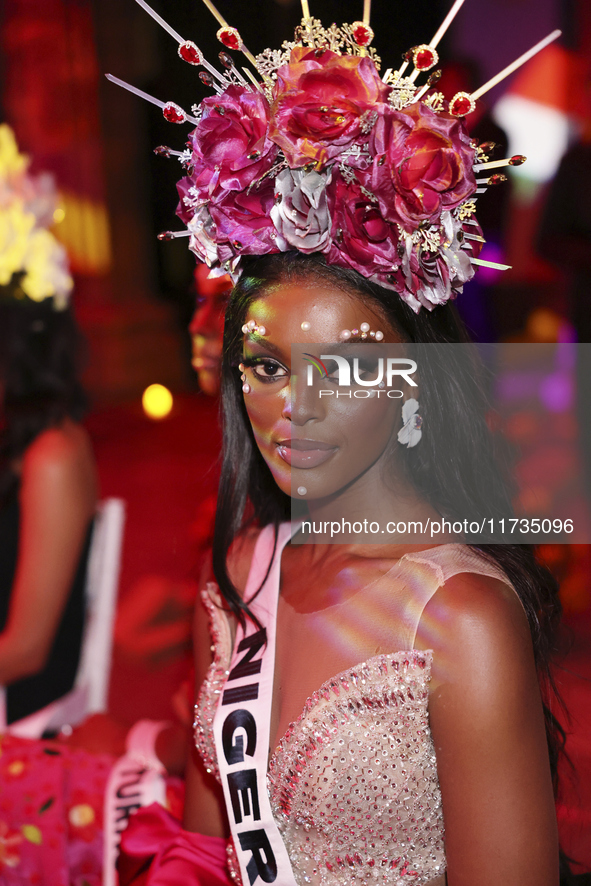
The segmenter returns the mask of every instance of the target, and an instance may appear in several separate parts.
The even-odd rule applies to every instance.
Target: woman
[[[210,396],[216,396],[219,392],[222,352],[224,316],[232,286],[231,278],[227,275],[209,280],[207,265],[199,264],[194,273],[196,296],[196,304],[189,328],[192,348],[192,365],[197,375],[200,390]]]
[[[200,105],[181,184],[179,214],[189,229],[191,249],[216,272],[241,273],[226,315],[223,369],[224,450],[213,553],[213,577],[203,594],[206,613],[196,613],[196,748],[188,775],[184,825],[167,848],[163,817],[152,820],[158,859],[147,880],[139,815],[123,840],[122,882],[224,884],[227,835],[230,876],[236,881],[337,886],[347,883],[557,886],[558,850],[552,785],[556,722],[542,702],[557,606],[554,586],[524,546],[466,546],[467,539],[441,534],[441,543],[405,536],[386,544],[330,543],[316,530],[307,544],[287,520],[305,501],[313,527],[335,511],[350,520],[373,505],[377,519],[423,521],[501,516],[509,506],[495,467],[476,380],[452,350],[446,364],[417,360],[418,389],[406,378],[401,388],[402,407],[386,408],[378,392],[342,409],[308,382],[316,366],[330,389],[345,346],[455,344],[467,341],[450,301],[472,275],[483,240],[474,215],[474,195],[496,180],[475,179],[473,169],[490,168],[486,149],[471,142],[459,118],[475,108],[472,96],[460,93],[447,104],[416,78],[437,63],[436,45],[459,3],[431,43],[410,49],[401,68],[379,75],[366,4],[364,21],[324,30],[305,5],[296,41],[254,59],[259,78],[253,90],[226,53],[220,55],[224,76],[200,75],[217,92]],[[218,37],[229,49],[243,49],[240,35],[218,16]],[[206,64],[189,40],[178,48],[186,62]],[[182,109],[169,103],[162,111],[172,122],[187,118]],[[374,377],[371,364],[359,385]]]
[[[94,460],[88,435],[80,423],[86,401],[77,377],[78,335],[69,309],[55,310],[52,297],[38,303],[28,298],[16,299],[8,295],[0,304],[0,377],[2,389],[2,421],[0,483],[0,683],[7,687],[7,723],[14,723],[66,694],[73,686],[79,658],[84,616],[84,586],[89,539],[97,497],[97,484]]]
[[[230,646],[222,643],[248,615],[248,601],[263,580],[272,554],[281,559],[271,731],[270,795],[273,813],[287,846],[297,882],[327,883],[372,882],[377,868],[386,882],[444,883],[445,868],[449,884],[556,884],[558,855],[551,772],[536,667],[545,686],[552,623],[559,610],[553,585],[525,546],[487,546],[479,553],[459,544],[290,544],[282,532],[283,551],[275,550],[275,527],[289,518],[291,489],[304,475],[311,518],[329,501],[348,507],[352,491],[374,494],[377,482],[392,512],[403,504],[406,519],[455,515],[446,504],[451,487],[463,482],[466,504],[493,513],[505,503],[492,501],[492,461],[483,464],[471,401],[449,419],[459,427],[456,451],[445,455],[445,469],[433,469],[445,423],[438,405],[446,401],[445,391],[419,378],[424,432],[416,448],[390,447],[391,429],[361,438],[371,448],[357,474],[343,483],[341,471],[330,473],[330,462],[345,456],[356,435],[336,439],[330,413],[292,397],[298,378],[291,370],[291,345],[297,340],[312,352],[318,338],[331,342],[365,322],[384,334],[384,342],[458,342],[465,337],[453,309],[447,305],[424,317],[353,272],[327,266],[320,257],[268,256],[247,265],[228,309],[223,383],[226,443],[214,554],[215,577],[226,602],[213,591],[208,605],[217,652],[212,666],[206,612],[196,612],[197,685],[204,681],[197,707],[197,749],[188,774],[183,853],[167,855],[159,876],[198,876],[202,871],[191,852],[195,833],[211,838],[228,836],[227,817],[216,773],[218,766],[209,723],[229,668]],[[338,731],[336,741],[303,750],[305,736],[326,726],[324,707],[341,714],[344,700],[331,691],[323,706],[309,701],[336,676],[359,671],[364,661],[372,668],[387,656],[407,660],[414,649],[404,676],[421,696],[428,689],[427,709],[388,710],[359,702],[358,725]],[[286,460],[286,441],[302,436],[335,445],[332,457],[317,468],[299,467],[296,481]],[[259,581],[251,582],[247,602],[242,598],[258,537]],[[301,778],[288,775],[299,752],[308,763]],[[546,710],[550,750],[555,755],[553,719]],[[368,751],[373,751],[379,770],[368,775]],[[412,773],[402,786],[396,776],[397,766]],[[224,842],[205,844],[219,853],[223,870]],[[384,778],[377,805],[371,782]],[[398,484],[383,485],[393,463]],[[397,688],[397,673],[387,673],[388,691]],[[377,816],[387,834],[376,835],[373,819]],[[383,690],[372,670],[374,699]],[[260,332],[241,332],[253,320]],[[338,808],[331,812],[326,783]],[[438,483],[422,484],[427,470]],[[417,723],[425,739],[412,735]],[[262,531],[250,528],[253,515]],[[253,509],[245,521],[245,502]]]

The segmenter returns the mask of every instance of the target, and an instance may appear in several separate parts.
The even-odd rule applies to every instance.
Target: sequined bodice
[[[273,815],[287,847],[297,883],[316,886],[344,886],[351,883],[401,886],[444,883],[445,862],[443,817],[435,754],[428,720],[428,686],[433,653],[416,649],[375,656],[329,679],[307,701],[300,716],[289,727],[270,758],[268,784]],[[201,691],[196,708],[196,744],[208,768],[218,775],[211,726],[220,691],[226,679],[231,653],[231,629],[221,608],[216,585],[211,585],[201,594],[211,620],[215,657]],[[434,589],[440,586],[451,572],[441,561],[441,553],[436,557],[408,557],[407,569],[416,570],[428,564],[421,576],[423,586],[428,576]],[[480,560],[480,566],[469,570],[466,563],[457,571],[478,571],[500,577],[494,568]],[[240,877],[236,866],[231,864],[236,880]]]

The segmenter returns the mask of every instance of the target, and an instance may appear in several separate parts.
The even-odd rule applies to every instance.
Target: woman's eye
[[[339,370],[338,364],[334,361],[329,360],[324,362],[327,374],[325,378],[333,380],[338,380]]]
[[[360,378],[372,377],[376,375],[378,367],[377,361],[373,359],[359,359],[357,365],[357,373]],[[324,362],[327,372],[327,378],[331,380],[338,380],[339,376],[339,368],[336,362],[328,360]],[[350,368],[350,376],[353,380],[355,371],[355,360],[358,358],[346,358]]]
[[[277,379],[284,379],[287,375],[287,370],[280,364],[274,361],[268,360],[262,360],[252,365],[252,371],[254,376],[258,379],[265,382],[273,381]]]
[[[365,360],[360,359],[358,363],[358,369],[357,371],[359,378],[365,379],[367,377],[376,377],[378,370],[378,364],[376,360],[369,359]]]

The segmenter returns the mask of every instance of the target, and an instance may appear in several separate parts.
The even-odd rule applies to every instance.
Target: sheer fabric
[[[509,584],[505,574],[478,554],[461,545],[444,545],[415,554],[407,554],[384,570],[382,576],[350,594],[343,602],[312,612],[298,612],[280,597],[278,609],[276,671],[271,734],[278,735],[270,759],[268,784],[274,817],[285,841],[297,881],[322,886],[343,886],[347,884],[443,884],[445,868],[444,830],[435,754],[429,727],[428,694],[432,652],[413,648],[424,608],[438,588],[457,573],[488,575]],[[217,772],[210,724],[231,656],[231,626],[215,585],[210,584],[202,595],[211,620],[215,657],[196,706],[196,744],[208,768]],[[253,559],[271,558],[274,534],[270,526],[261,533]]]

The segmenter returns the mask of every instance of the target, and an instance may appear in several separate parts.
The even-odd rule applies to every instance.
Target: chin
[[[198,374],[198,381],[200,390],[205,394],[212,397],[219,394],[220,386],[220,379],[218,374],[201,371]]]
[[[288,465],[275,454],[275,458],[269,458],[265,452],[258,448],[271,473],[276,484],[281,491],[291,497],[292,481],[292,474],[290,466]]]

